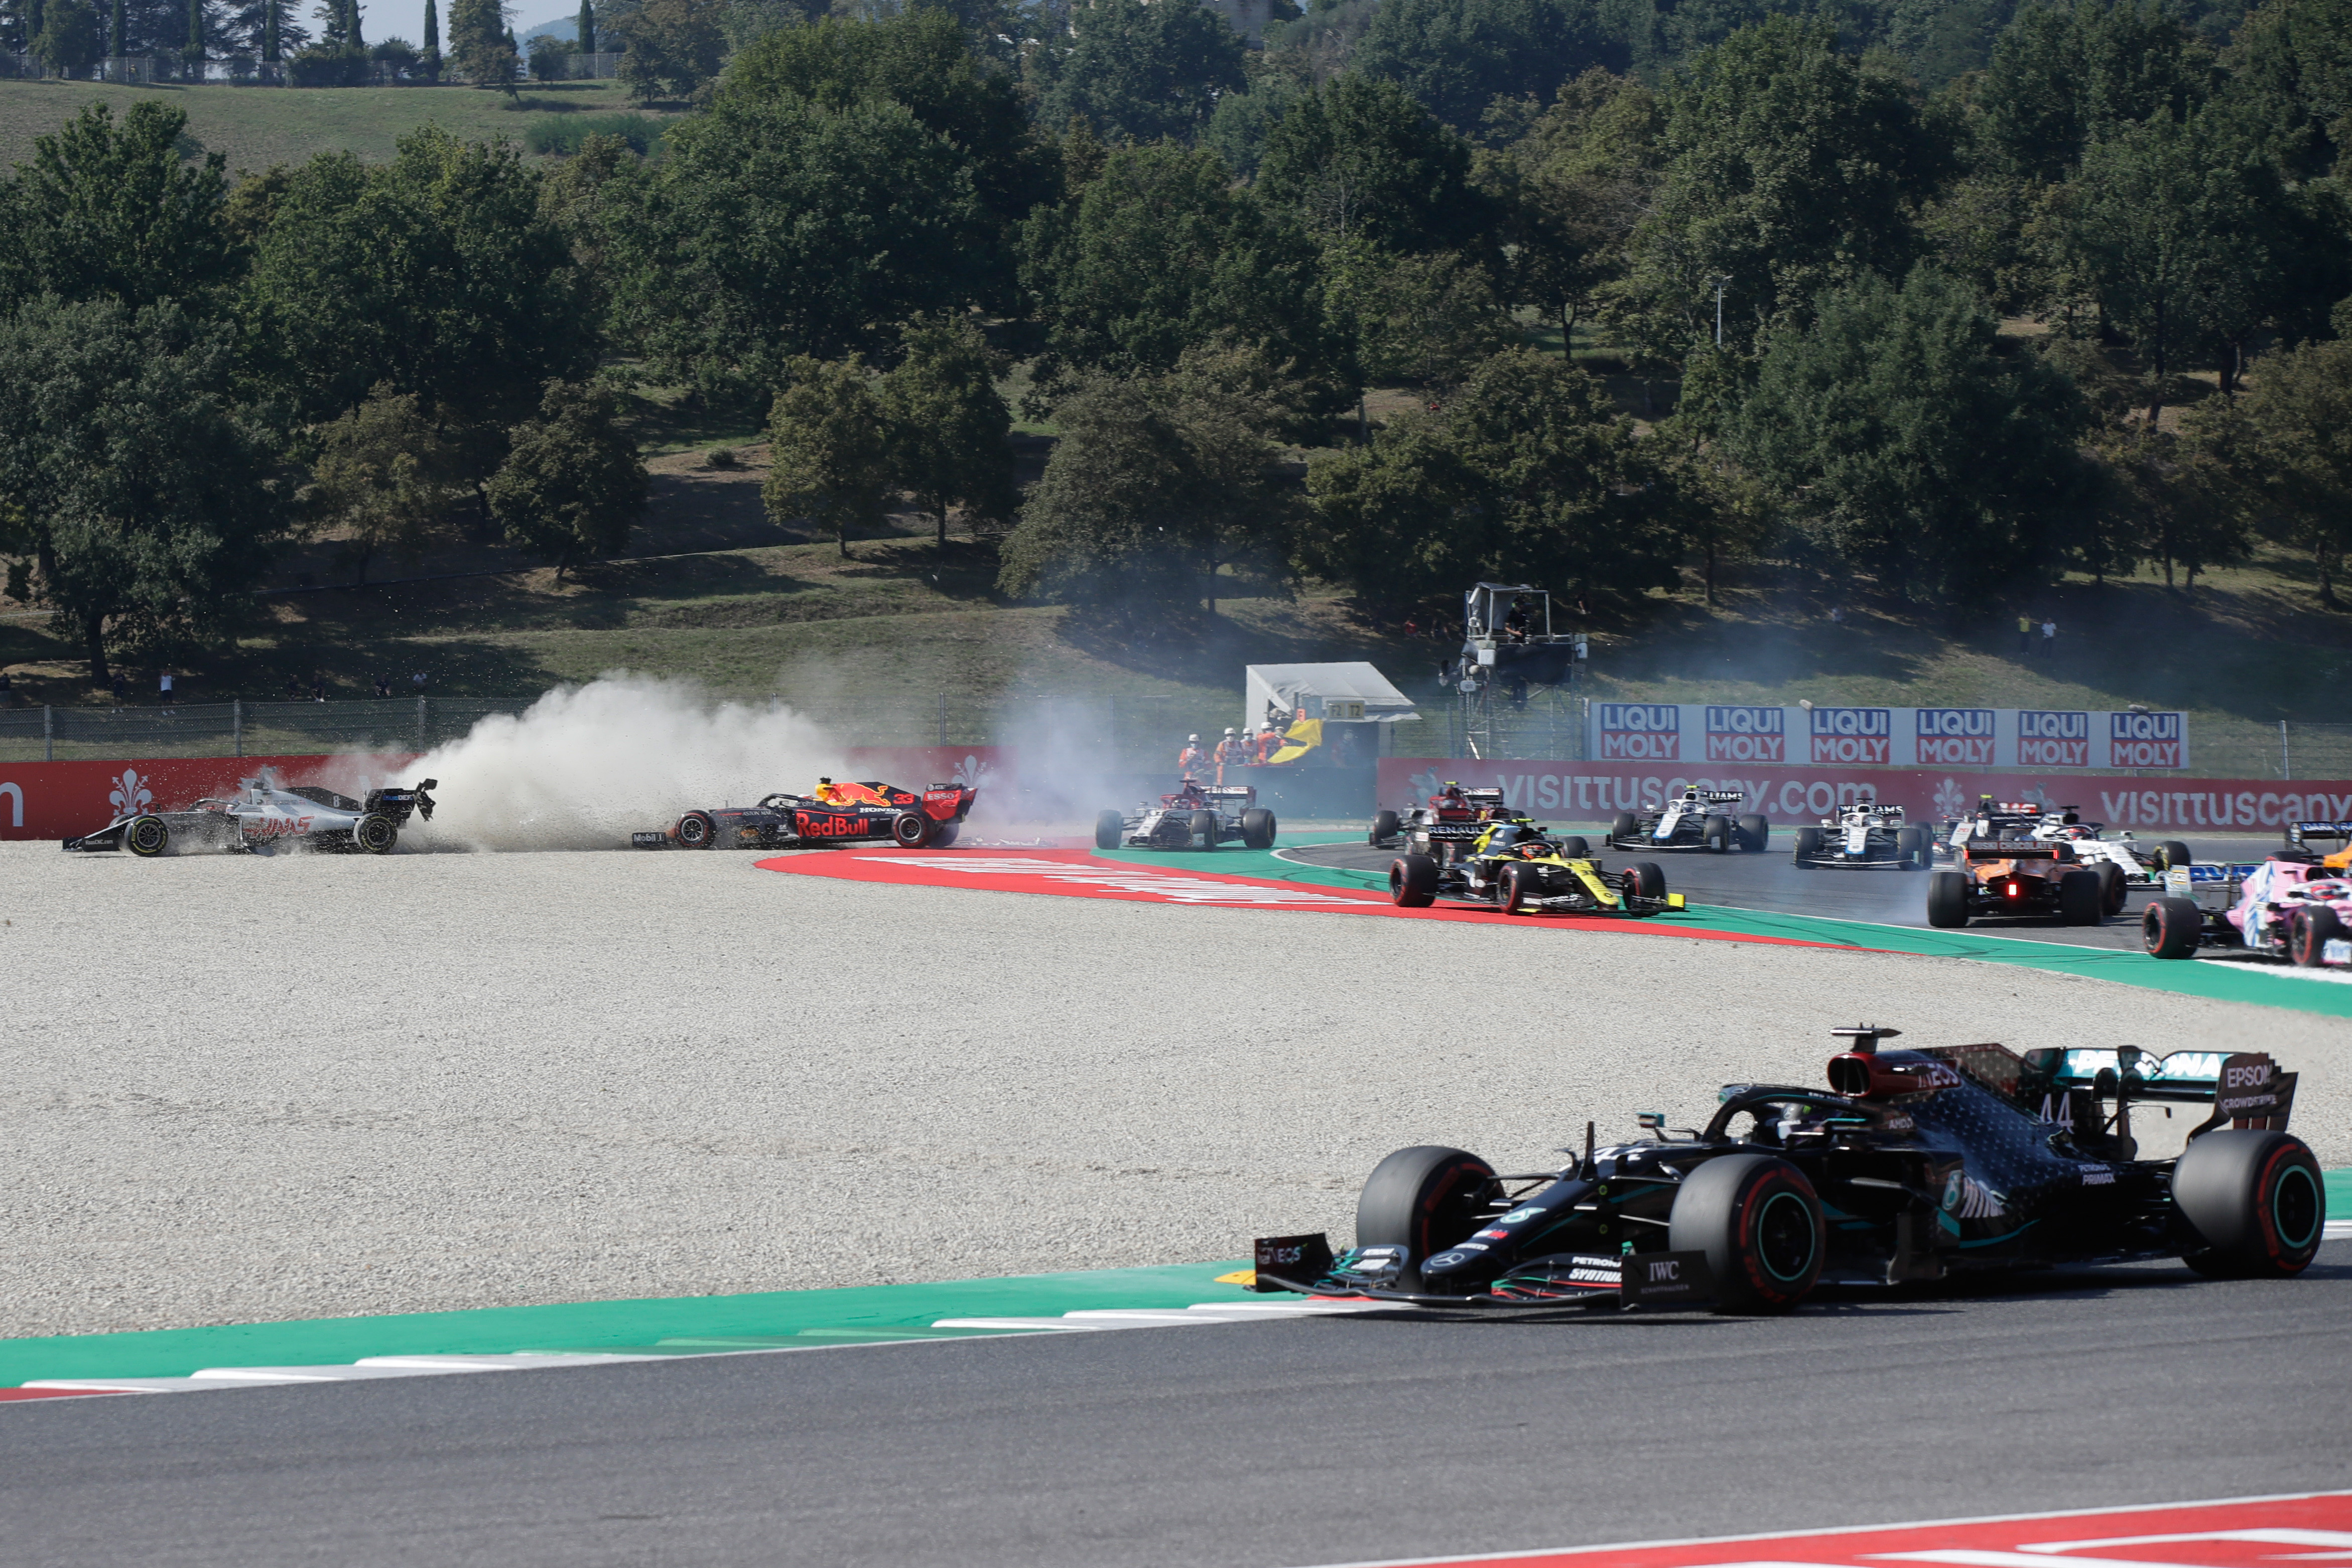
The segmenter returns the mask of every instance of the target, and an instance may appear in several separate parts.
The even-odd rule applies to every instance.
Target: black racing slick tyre
[[[1501,911],[1507,915],[1532,912],[1532,906],[1540,896],[1541,874],[1531,867],[1515,864],[1504,867],[1500,874],[1497,902]]]
[[[1967,926],[1969,918],[1969,886],[1967,875],[1958,871],[1942,870],[1931,873],[1927,894],[1927,917],[1929,926],[1938,928],[1958,928]]]
[[[959,837],[961,824],[952,821],[938,822],[931,832],[930,847],[944,848],[952,846]]]
[[[891,821],[891,836],[894,843],[904,848],[921,848],[930,842],[933,833],[933,819],[922,813],[909,811],[898,814]]]
[[[1739,1313],[1782,1312],[1794,1308],[1814,1289],[1825,1252],[1825,1229],[1820,1203],[1805,1175],[1789,1162],[1766,1154],[1723,1155],[1703,1163],[1680,1184],[1670,1212],[1669,1249],[1704,1252],[1716,1286],[1717,1311]]]
[[[2324,1180],[2313,1152],[2299,1139],[2282,1131],[2227,1129],[2206,1133],[2190,1142],[2175,1167],[2171,1184],[2175,1207],[2205,1246],[2184,1258],[2197,1271],[2216,1278],[2287,1278],[2301,1273],[2314,1258],[2322,1240],[2326,1208]]]
[[[2179,897],[2163,897],[2151,901],[2143,911],[2141,925],[2143,947],[2150,955],[2162,959],[2188,959],[2194,956],[2200,944],[2203,922],[2202,911],[2192,900]]]
[[[708,850],[715,846],[717,837],[714,820],[706,812],[695,811],[687,814],[678,820],[672,831],[672,837],[681,848]]]
[[[2097,869],[2101,879],[2104,914],[2111,916],[2122,912],[2126,905],[2127,897],[2127,886],[2124,873],[2120,868],[2110,862],[2102,864]]]
[[[2194,857],[2189,846],[2182,841],[2163,841],[2158,847],[2158,858],[2161,868],[2189,868],[2193,862]]]
[[[2305,967],[2324,967],[2326,944],[2331,941],[2342,940],[2345,934],[2341,920],[2332,909],[2323,906],[2309,906],[2294,913],[2289,930],[2288,942],[2289,955],[2295,965]]]
[[[1412,908],[1429,907],[1433,901],[1439,879],[1439,865],[1433,858],[1418,854],[1408,854],[1393,861],[1390,868],[1389,882],[1392,903],[1400,907]]]
[[[1608,837],[1608,841],[1612,847],[1631,847],[1638,834],[1638,821],[1632,812],[1620,812],[1615,816]]]
[[[1591,858],[1591,851],[1588,841],[1580,836],[1572,836],[1559,840],[1558,847],[1559,856],[1566,859],[1588,859]]]
[[[1189,837],[1199,841],[1198,847],[1204,849],[1215,849],[1219,845],[1219,823],[1217,816],[1213,812],[1202,811],[1192,813],[1189,819]]]
[[[1822,830],[1816,826],[1801,826],[1795,830],[1793,862],[1800,868],[1812,868],[1813,858],[1818,856],[1821,850]]]
[[[1766,851],[1769,847],[1770,826],[1768,818],[1760,815],[1748,815],[1738,818],[1739,847],[1747,851],[1759,853]]]
[[[1384,810],[1377,812],[1368,836],[1368,844],[1374,847],[1385,847],[1390,846],[1401,831],[1401,823],[1397,813]]]
[[[1931,864],[1931,839],[1927,828],[1906,826],[1896,830],[1897,855],[1904,869],[1928,869]]]
[[[397,825],[383,815],[372,813],[361,817],[352,831],[352,847],[362,853],[380,855],[391,853],[395,847],[397,837]]]
[[[2103,882],[2097,871],[2085,868],[2063,872],[2059,879],[2059,910],[2062,921],[2068,925],[2097,925],[2103,923],[2106,912]]]
[[[1498,1191],[1494,1171],[1486,1162],[1465,1151],[1439,1146],[1415,1146],[1392,1152],[1371,1172],[1360,1194],[1356,1223],[1356,1246],[1402,1246],[1407,1249],[1413,1274],[1423,1259],[1465,1241],[1485,1222],[1488,1200]]]
[[[132,854],[143,858],[152,858],[163,854],[169,847],[170,836],[168,826],[159,816],[149,815],[134,818],[124,829],[121,837],[122,846]]]
[[[1728,818],[1710,817],[1706,820],[1702,828],[1702,841],[1708,853],[1723,854],[1731,847],[1732,835],[1732,824]]]
[[[1628,866],[1628,872],[1633,879],[1633,890],[1638,896],[1654,899],[1663,899],[1666,892],[1666,882],[1662,869],[1656,863],[1638,862]]]
[[[1277,824],[1275,814],[1269,809],[1254,807],[1242,812],[1240,822],[1243,843],[1246,847],[1260,850],[1270,849],[1276,840]]]
[[[1124,831],[1124,818],[1118,811],[1106,809],[1097,816],[1095,831],[1095,842],[1097,848],[1113,849],[1120,847]]]

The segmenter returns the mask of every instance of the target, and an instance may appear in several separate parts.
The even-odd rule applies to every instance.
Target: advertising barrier
[[[1986,708],[1798,707],[1616,702],[1594,702],[1590,712],[1587,755],[1598,761],[1665,763],[1866,767],[2185,770],[2189,766],[2186,714],[2177,711],[2004,710]]]
[[[1580,822],[1608,821],[1618,812],[1656,809],[1668,794],[1690,785],[1743,792],[1745,811],[1759,812],[1779,825],[1815,822],[1856,799],[1902,805],[1913,821],[1931,822],[1957,815],[1982,796],[2078,807],[2085,819],[2133,830],[2275,832],[2294,819],[2352,820],[2352,781],[2280,781],[2063,776],[2038,773],[1723,765],[1678,768],[1606,762],[1386,758],[1379,763],[1379,804],[1391,809],[1423,801],[1449,780],[1473,787],[1500,787],[1513,808]]]
[[[413,759],[398,756],[343,754],[340,755],[285,755],[237,758],[178,758],[0,763],[0,839],[61,839],[95,831],[127,811],[183,809],[200,797],[231,795],[267,767],[285,784],[318,784],[353,795],[387,781],[383,775],[387,766],[396,770]]]

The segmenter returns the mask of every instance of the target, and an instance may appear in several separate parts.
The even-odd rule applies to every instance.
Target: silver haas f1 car
[[[130,812],[93,833],[62,841],[64,851],[127,851],[142,858],[191,850],[247,852],[290,845],[327,851],[390,854],[413,814],[430,821],[436,804],[429,793],[439,782],[427,778],[412,789],[379,788],[355,799],[319,786],[282,787],[268,776],[247,782],[233,798],[201,798],[184,810]]]

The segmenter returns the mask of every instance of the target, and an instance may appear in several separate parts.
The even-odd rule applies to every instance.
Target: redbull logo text
[[[1915,710],[1916,762],[1925,766],[1990,766],[1995,760],[1995,711],[1988,709],[1923,709]]]
[[[1680,759],[1679,709],[1674,704],[1607,703],[1599,706],[1600,754],[1603,759],[1671,761]]]
[[[1815,708],[1810,712],[1813,763],[1885,765],[1891,762],[1892,710],[1885,708]]]
[[[1779,763],[1785,761],[1785,710],[1778,707],[1708,706],[1706,710],[1706,762]]]
[[[2018,717],[2018,764],[2024,767],[2089,767],[2090,714],[2083,711],[2051,710],[2020,710]]]
[[[802,811],[794,814],[795,831],[802,837],[865,836],[866,829],[866,820],[861,817],[838,816]]]
[[[2117,711],[2109,713],[2110,741],[2110,766],[2121,768],[2175,768],[2183,766],[2184,715],[2179,712],[2141,712]]]

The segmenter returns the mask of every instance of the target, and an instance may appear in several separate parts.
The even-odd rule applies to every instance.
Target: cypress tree
[[[595,53],[595,21],[593,0],[581,0],[577,21],[577,50],[584,55]]]
[[[110,16],[110,29],[106,42],[108,55],[111,58],[121,58],[124,55],[125,21],[124,0],[113,0]]]
[[[279,12],[278,0],[265,0],[262,47],[263,58],[266,63],[274,64],[279,62]]]
[[[353,49],[362,49],[365,47],[362,26],[362,7],[359,0],[345,0],[345,38],[347,47]]]
[[[423,48],[426,51],[437,54],[440,45],[437,6],[435,0],[425,0],[423,38]]]
[[[204,58],[205,46],[204,0],[188,0],[187,33],[185,41],[189,59],[199,60]]]

